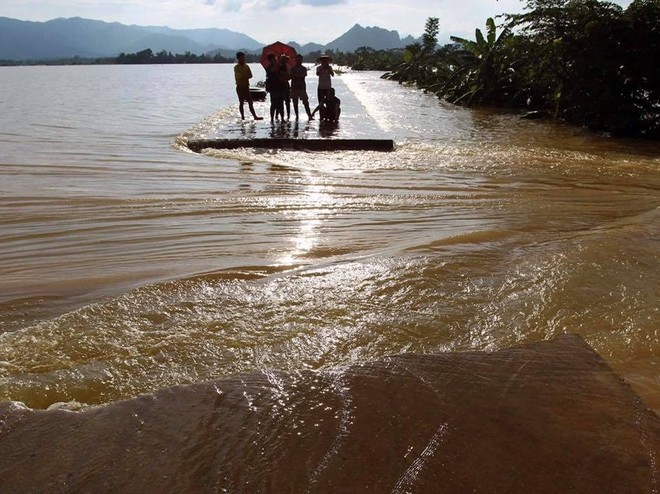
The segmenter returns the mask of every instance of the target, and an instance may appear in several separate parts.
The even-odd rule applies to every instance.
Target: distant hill
[[[320,44],[316,43],[308,43],[304,45],[300,45],[300,44],[294,41],[290,41],[286,43],[295,48],[298,53],[305,55],[312,52],[325,51],[325,45]]]
[[[43,60],[79,57],[86,58],[114,57],[122,53],[135,53],[149,48],[155,53],[165,50],[174,54],[189,52],[198,55],[219,53],[232,59],[237,50],[259,53],[264,45],[245,34],[219,28],[178,30],[167,27],[127,25],[80,18],[59,18],[44,22],[23,21],[0,16],[0,60]],[[363,27],[357,24],[347,32],[328,44],[308,43],[302,46],[294,41],[289,42],[301,54],[328,50],[352,52],[361,47],[368,46],[375,49],[401,48],[415,40],[411,37],[402,39],[397,32],[375,27]]]
[[[225,49],[235,51],[240,49],[245,50],[254,50],[263,48],[263,44],[244,34],[221,28],[211,28],[197,29],[177,30],[166,27],[146,27],[145,29],[158,33],[168,35],[185,37],[205,47],[205,52],[217,49]]]
[[[356,23],[351,29],[331,42],[326,44],[324,48],[328,50],[347,52],[352,52],[361,47],[370,47],[377,50],[385,49],[402,48],[414,42],[414,38],[410,36],[402,39],[397,31],[393,30],[388,30],[377,27],[363,27]]]
[[[227,49],[234,52],[238,49],[254,50],[261,48],[262,44],[246,35],[223,29],[176,30],[165,27],[129,26],[118,23],[107,23],[102,21],[77,18],[60,18],[45,22],[21,21],[0,16],[0,59],[13,60],[68,58],[76,56],[85,57],[101,57],[116,56],[121,53],[133,53],[149,48],[156,52],[164,50],[174,53],[184,53],[188,51],[197,54],[202,54],[215,49]]]

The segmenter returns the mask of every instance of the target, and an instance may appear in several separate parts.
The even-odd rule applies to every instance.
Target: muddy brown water
[[[339,369],[399,353],[424,354],[448,351],[491,351],[522,343],[542,341],[566,332],[580,334],[656,411],[660,409],[660,297],[660,147],[654,143],[619,140],[550,122],[520,120],[517,115],[487,110],[469,110],[441,104],[431,95],[378,78],[378,73],[344,73],[334,81],[344,111],[338,129],[322,129],[317,122],[242,122],[237,119],[230,65],[198,66],[0,67],[0,103],[0,401],[14,400],[39,409],[63,402],[74,408],[117,401],[171,386],[252,373]],[[251,137],[295,135],[299,137],[392,138],[397,144],[394,152],[310,152],[247,149],[190,153],[183,144],[189,138],[211,138],[221,133]],[[308,91],[315,103],[315,80],[311,78]],[[267,114],[267,103],[257,103],[258,113]]]

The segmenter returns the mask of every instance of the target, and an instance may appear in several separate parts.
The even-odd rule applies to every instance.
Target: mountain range
[[[260,52],[264,45],[244,34],[220,28],[178,30],[167,27],[127,25],[80,18],[59,18],[44,22],[24,21],[0,16],[0,60],[42,60],[79,57],[83,58],[114,57],[122,53],[135,53],[149,48],[156,53],[164,50],[175,54],[188,52],[196,54],[218,53],[232,58],[236,51]],[[375,27],[363,27],[358,24],[328,44],[308,43],[302,46],[294,41],[288,41],[299,53],[306,54],[312,52],[329,50],[349,52],[365,46],[375,49],[401,48],[415,41],[411,36],[402,39],[398,32]]]

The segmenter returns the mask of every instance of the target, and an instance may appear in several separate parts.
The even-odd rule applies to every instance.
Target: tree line
[[[203,54],[199,55],[189,52],[181,54],[174,54],[165,50],[154,53],[152,49],[145,49],[134,53],[121,53],[115,57],[83,57],[77,56],[57,59],[19,60],[0,60],[0,66],[35,65],[93,65],[116,64],[160,64],[223,63],[236,63],[235,56],[226,57],[220,54]],[[377,51],[367,47],[363,47],[353,52],[346,53],[332,50],[326,52],[316,51],[304,54],[304,63],[314,63],[322,53],[329,54],[333,59],[334,65],[350,67],[356,70],[389,70],[395,68],[397,64],[403,60],[403,50],[381,50]],[[246,52],[246,63],[259,63],[262,54]]]
[[[617,135],[660,138],[660,0],[634,0],[625,10],[612,2],[593,0],[527,0],[522,14],[504,14],[499,25],[491,18],[486,21],[485,32],[476,28],[474,39],[451,37],[452,43],[438,48],[437,38],[439,18],[428,18],[422,39],[400,51],[383,52],[363,50],[354,68],[372,68],[388,71],[384,77],[404,83],[410,83],[433,93],[444,100],[461,105],[496,105],[544,112],[572,123]]]
[[[188,51],[182,54],[172,54],[171,52],[164,50],[154,53],[152,49],[147,49],[134,53],[121,53],[116,57],[98,57],[92,58],[75,56],[75,57],[47,60],[28,60],[18,61],[0,60],[0,66],[33,65],[101,65],[124,64],[192,64],[215,63],[226,63],[235,62],[235,58],[231,58],[225,57],[220,54],[204,54],[198,55]],[[252,61],[259,61],[255,54]]]
[[[155,53],[150,49],[146,49],[136,53],[121,53],[115,58],[111,59],[113,63],[122,64],[178,64],[183,63],[187,64],[204,63],[226,63],[236,61],[232,58],[228,58],[221,55],[219,53],[214,55],[206,54],[197,55],[188,51],[183,54],[173,54],[165,50]]]

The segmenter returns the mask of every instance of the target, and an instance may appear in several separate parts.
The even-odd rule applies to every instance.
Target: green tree
[[[422,37],[422,48],[424,52],[428,55],[430,55],[436,50],[438,41],[437,38],[439,30],[439,18],[432,17],[427,20],[425,27],[425,31]]]
[[[435,81],[438,70],[436,63],[437,37],[439,29],[439,19],[432,17],[427,20],[424,34],[422,37],[422,42],[416,42],[405,47],[402,56],[403,60],[391,73],[386,75],[386,77],[403,82],[410,82],[425,88],[430,87]]]
[[[634,0],[626,10],[624,16],[628,29],[622,44],[628,48],[620,68],[624,83],[626,93],[630,95],[630,104],[633,110],[631,117],[626,123],[631,132],[651,137],[660,137],[660,0]]]

